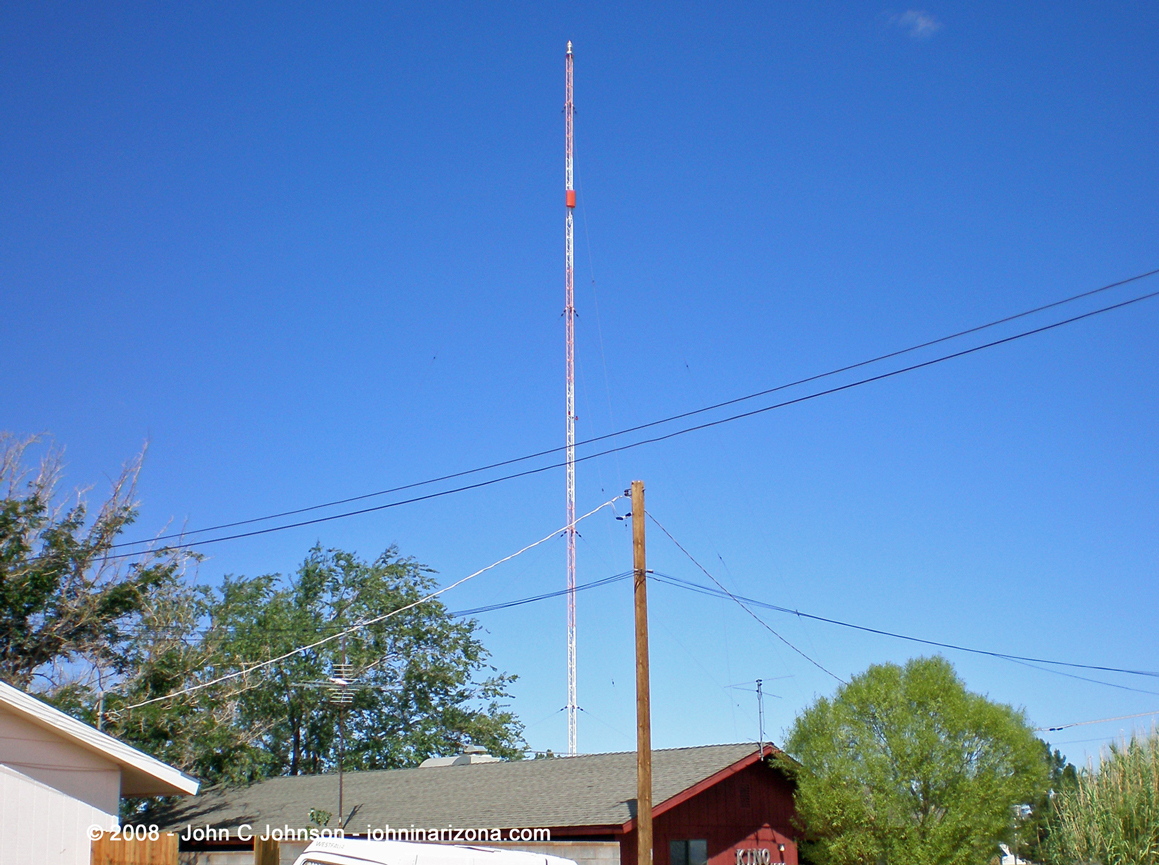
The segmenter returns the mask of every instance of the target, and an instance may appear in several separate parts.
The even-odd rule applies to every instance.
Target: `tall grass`
[[[1135,737],[1122,744],[1113,744],[1103,751],[1097,770],[1093,764],[1079,774],[1078,783],[1061,790],[1055,801],[1058,822],[1051,836],[1052,860],[1060,865],[1079,865],[1083,863],[1099,863],[1103,865],[1159,865],[1159,727],[1143,738]]]

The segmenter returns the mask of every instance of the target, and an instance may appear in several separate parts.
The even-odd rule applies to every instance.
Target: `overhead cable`
[[[425,603],[550,540],[566,530],[565,526],[505,557],[417,600],[386,613],[359,622],[341,631],[304,645],[271,659],[249,665],[242,669],[162,696],[149,699],[117,709],[117,713],[125,712],[162,701],[190,694],[221,683],[245,676],[253,672],[266,668],[300,654],[383,621]],[[617,496],[576,519],[574,524],[581,522],[611,504],[623,496]]]
[[[926,361],[745,412],[575,458],[576,463],[666,440],[801,403],[931,366],[1034,335],[1159,296],[1159,290],[1060,321]],[[253,531],[179,544],[175,544],[141,552],[108,554],[105,559],[135,558],[147,554],[158,554],[259,535],[370,513],[484,487],[518,478],[537,474],[567,466],[564,461],[522,471],[475,483],[371,507]]]
[[[575,447],[581,447],[709,412],[847,372],[986,330],[1159,274],[1159,268],[1046,304],[885,354],[710,405],[694,409],[577,442]],[[176,533],[158,535],[152,539],[118,542],[112,547],[138,546],[288,517],[435,484],[551,455],[565,450],[565,445],[427,479],[380,490],[270,514]],[[1027,336],[1152,297],[1153,293],[1008,338],[891,373],[886,376],[905,372]],[[477,485],[471,485],[435,494],[439,496],[471,489],[559,467],[561,463],[506,476]],[[580,459],[576,462],[617,452],[627,448],[614,448]],[[232,535],[220,540],[228,540],[250,536],[257,532]],[[367,512],[359,510],[325,519],[335,519]],[[435,496],[424,496],[397,503],[406,504]],[[879,379],[875,377],[846,386],[852,387]],[[749,416],[747,413],[717,422],[721,423]],[[704,428],[696,425],[673,435]],[[311,524],[313,520],[284,527],[289,528]],[[765,411],[792,403],[786,403],[760,410]],[[835,391],[824,391],[807,399]],[[193,546],[192,542],[174,547]],[[656,439],[638,443],[650,443]]]
[[[572,590],[566,588],[560,590],[491,605],[458,611],[453,611],[448,614],[455,617],[464,617],[478,615],[483,613],[507,609],[566,595]],[[634,575],[632,571],[626,571],[614,575],[574,586],[577,592],[604,586],[625,580]]]
[[[1081,675],[1076,673],[1011,658],[1006,658],[1009,662],[1056,675],[1136,693],[1141,693],[1151,695],[1159,695],[1159,691],[1137,688],[1087,676]]]
[[[1075,727],[1106,723],[1123,720],[1155,716],[1159,715],[1159,710],[1152,712],[1145,712],[1107,718],[1072,723],[1049,727],[1042,727],[1036,728],[1036,732],[1057,732]]]
[[[812,400],[972,354],[982,350],[1004,344],[1158,296],[1156,291],[1047,325],[926,361],[745,412],[575,458],[576,463],[670,439]],[[168,545],[145,551],[107,554],[105,560],[135,558],[146,555],[157,555],[232,540],[262,535],[384,510],[488,486],[509,480],[541,473],[566,466],[566,461],[526,470],[471,484],[357,510],[225,536]],[[30,561],[38,561],[47,557],[39,556]]]
[[[761,608],[874,634],[931,646],[1018,662],[1041,664],[1148,677],[1159,677],[1159,671],[1130,669],[1030,657],[975,648],[911,636],[804,612],[743,596],[735,596],[726,590],[724,594]],[[653,578],[679,588],[691,589],[700,593],[719,596],[721,593],[713,588],[666,574],[653,572]]]
[[[478,615],[484,613],[507,609],[566,595],[571,590],[565,589],[469,609],[449,611],[447,615],[458,618]],[[150,626],[125,632],[138,636],[168,631],[180,634],[197,634],[204,636],[215,631],[211,628],[192,630],[179,626]],[[601,587],[625,580],[633,575],[633,571],[626,571],[578,585],[574,588],[577,592]],[[299,634],[304,630],[299,626],[290,626],[278,627],[264,626],[261,630],[263,634],[292,631]]]
[[[747,606],[742,599],[735,595],[726,588],[702,565],[695,558],[651,513],[647,512],[648,517],[672,542],[683,553],[707,576],[718,586],[721,591],[736,603],[760,624],[788,647],[822,671],[843,684],[848,684],[848,682],[829,670],[817,661],[798,648],[769,625]]]

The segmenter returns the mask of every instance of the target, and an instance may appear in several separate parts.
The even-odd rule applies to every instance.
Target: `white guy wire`
[[[565,526],[511,554],[465,577],[418,600],[385,614],[358,623],[345,630],[300,647],[277,657],[190,687],[123,707],[107,714],[118,714],[148,705],[186,695],[220,683],[244,676],[257,670],[270,666],[384,620],[424,603],[520,555],[566,531],[569,526]],[[576,525],[624,496],[620,495],[604,503],[575,520]]]
[[[839,682],[848,685],[849,683],[806,654],[769,625],[754,612],[741,600],[731,592],[698,561],[654,516],[649,510],[646,515],[672,542],[679,549],[724,593],[767,630],[796,653]]]

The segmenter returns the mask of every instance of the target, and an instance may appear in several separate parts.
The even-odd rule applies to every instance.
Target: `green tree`
[[[315,547],[286,586],[275,577],[226,580],[211,610],[210,638],[214,656],[225,664],[277,656],[395,610],[404,611],[294,656],[237,697],[240,722],[259,733],[269,755],[268,774],[306,774],[332,770],[337,764],[339,723],[346,732],[344,767],[352,770],[412,766],[429,756],[459,751],[467,744],[483,745],[496,755],[517,758],[523,755],[522,725],[503,703],[513,676],[496,672],[471,620],[455,621],[438,598],[415,604],[437,588],[430,570],[392,547],[370,563],[349,552]],[[349,705],[336,704],[334,689],[326,684],[344,662],[350,666]]]
[[[1129,743],[1110,745],[1103,753],[1097,770],[1093,765],[1079,773],[1076,784],[1065,786],[1055,800],[1057,824],[1047,843],[1048,861],[1064,865],[1098,862],[1102,865],[1156,865],[1159,861],[1159,729],[1147,736],[1132,738]]]
[[[371,563],[352,553],[314,547],[294,576],[225,577],[220,588],[180,591],[159,599],[128,661],[119,693],[106,697],[107,730],[211,784],[240,784],[275,775],[319,774],[338,768],[340,733],[344,731],[343,767],[348,770],[412,766],[429,756],[458,752],[467,744],[482,745],[496,755],[518,760],[523,753],[522,725],[505,704],[507,687],[515,678],[492,669],[473,620],[455,620],[437,598],[416,604],[437,588],[430,570],[391,547]],[[349,664],[349,703],[338,703],[332,681]],[[189,693],[133,709],[136,703],[189,689]],[[288,658],[241,676],[256,664],[290,654]],[[362,628],[355,626],[397,610],[402,611]],[[92,694],[87,694],[81,710],[91,712]],[[295,653],[301,645],[323,643]]]
[[[1047,784],[1047,770],[1039,745],[1022,713],[968,691],[945,658],[912,659],[903,668],[893,664],[874,665],[838,690],[833,700],[822,698],[796,718],[786,744],[798,782],[797,807],[806,835],[805,854],[820,865],[875,863],[891,865],[975,865],[989,861],[1012,830],[1012,806],[1036,800]]]
[[[174,699],[163,699],[183,689],[203,685],[224,669],[213,641],[207,638],[205,623],[213,607],[213,592],[206,588],[178,584],[161,587],[150,596],[139,625],[121,657],[116,688],[104,696],[105,731],[208,783],[242,784],[263,776],[268,758],[255,731],[238,722],[238,694],[247,684],[227,682]],[[86,699],[91,712],[93,696],[90,692]]]

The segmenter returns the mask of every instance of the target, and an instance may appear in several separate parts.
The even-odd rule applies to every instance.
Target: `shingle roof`
[[[367,826],[401,828],[413,827],[507,828],[622,825],[634,816],[636,792],[636,752],[623,752],[547,759],[437,767],[344,773],[344,801],[347,811],[357,804],[360,808],[346,831],[361,834]],[[165,820],[174,832],[188,825],[235,829],[240,825],[306,828],[311,808],[336,812],[338,776],[330,774],[318,776],[275,777],[241,789],[212,790],[178,805]],[[653,751],[653,802],[657,805],[757,752],[756,744],[741,743]]]

